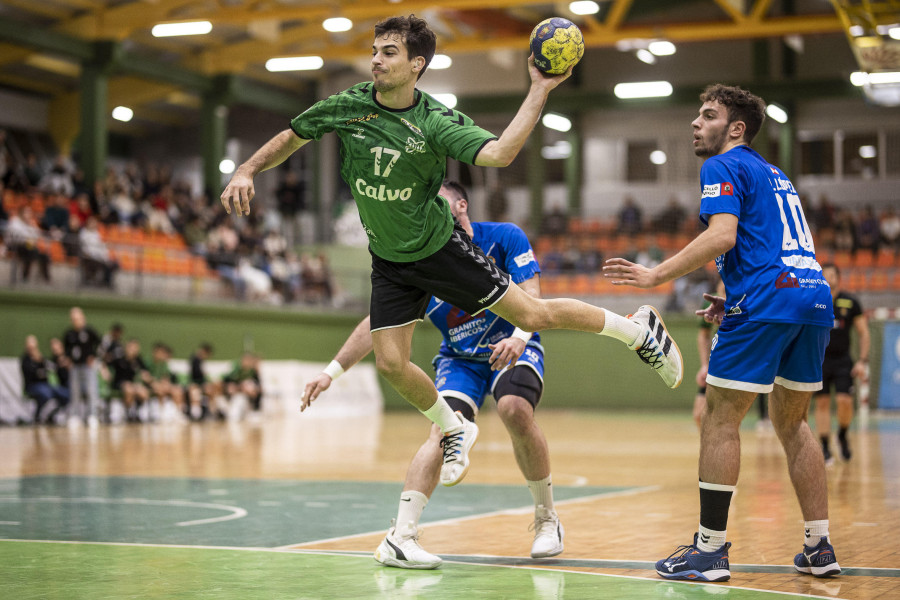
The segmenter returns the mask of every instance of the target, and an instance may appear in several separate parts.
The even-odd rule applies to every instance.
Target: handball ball
[[[577,25],[567,19],[559,17],[554,17],[540,22],[533,30],[530,40],[530,48],[533,54],[536,67],[542,72],[553,75],[565,73],[569,67],[575,65],[582,58],[584,51],[584,42],[582,34]]]

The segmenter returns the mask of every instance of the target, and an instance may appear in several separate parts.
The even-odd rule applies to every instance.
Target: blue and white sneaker
[[[460,412],[455,412],[461,423],[461,429],[450,433],[445,433],[440,441],[443,458],[443,462],[440,473],[440,483],[445,486],[453,486],[459,483],[466,475],[470,467],[469,453],[478,438],[479,429],[475,423],[465,418]]]
[[[798,572],[812,575],[816,577],[829,577],[837,575],[841,573],[841,569],[837,561],[833,547],[829,542],[827,537],[821,537],[818,544],[813,548],[804,545],[803,551],[795,556],[794,563],[795,568]]]
[[[693,544],[681,546],[670,556],[656,563],[657,573],[664,578],[672,579],[715,582],[727,581],[730,577],[728,550],[732,545],[729,541],[714,552],[702,552],[697,547],[697,536],[695,532]]]

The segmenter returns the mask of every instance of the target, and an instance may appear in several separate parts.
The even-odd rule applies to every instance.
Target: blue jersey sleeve
[[[738,170],[721,156],[717,156],[707,159],[701,169],[701,186],[702,194],[701,198],[700,219],[707,224],[710,216],[721,213],[727,213],[740,217],[741,211],[741,205],[748,190],[743,189],[739,177]]]
[[[510,224],[505,230],[502,245],[504,252],[504,264],[500,266],[508,273],[517,284],[532,278],[541,271],[528,239],[523,230],[517,226]]]

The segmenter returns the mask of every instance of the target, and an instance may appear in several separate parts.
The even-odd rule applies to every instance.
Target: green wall
[[[259,308],[192,305],[80,296],[30,294],[0,290],[0,356],[19,356],[27,334],[36,334],[46,352],[50,336],[60,336],[68,326],[68,309],[76,303],[85,310],[89,323],[102,334],[114,321],[122,322],[126,336],[141,339],[145,352],[157,340],[168,342],[177,358],[187,358],[201,340],[213,343],[216,359],[236,358],[243,349],[253,349],[268,359],[292,359],[329,362],[363,314],[312,313],[268,307]],[[587,408],[655,410],[660,409],[690,411],[696,389],[694,376],[699,366],[696,349],[697,322],[692,317],[667,317],[667,325],[680,346],[685,361],[685,378],[678,390],[669,390],[656,375],[621,344],[609,338],[579,332],[553,331],[542,333],[546,354],[545,396],[542,405],[558,408]],[[417,329],[413,343],[412,359],[431,375],[431,362],[441,339],[435,328],[422,323]],[[407,408],[406,403],[382,381],[387,408]],[[877,368],[877,352],[873,352],[872,368]],[[876,331],[873,342],[880,340]]]

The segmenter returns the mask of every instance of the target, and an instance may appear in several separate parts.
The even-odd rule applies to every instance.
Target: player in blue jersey
[[[814,244],[795,189],[786,175],[748,147],[764,120],[765,103],[755,95],[736,87],[713,85],[704,90],[699,116],[692,122],[694,153],[702,158],[700,218],[709,228],[669,260],[651,269],[619,258],[608,260],[603,272],[617,284],[648,288],[687,274],[714,259],[726,288],[726,298],[704,295],[713,304],[701,313],[708,320],[722,323],[713,340],[707,379],[707,407],[702,420],[699,467],[700,487],[700,527],[692,542],[656,564],[657,572],[665,578],[716,581],[730,578],[726,529],[729,505],[738,479],[740,464],[739,425],[758,393],[770,393],[770,419],[788,457],[789,472],[805,522],[804,547],[794,560],[796,570],[824,578],[841,572],[829,540],[826,480],[822,453],[806,419],[812,393],[822,387],[822,361],[833,319],[831,291],[815,258]]]
[[[534,539],[530,555],[535,558],[555,556],[563,551],[563,530],[553,504],[548,445],[534,418],[534,411],[541,397],[543,386],[543,352],[539,334],[521,331],[489,310],[473,316],[432,296],[425,314],[444,336],[439,353],[434,360],[436,386],[451,407],[473,422],[486,396],[490,392],[497,402],[498,412],[512,439],[515,457],[534,499],[535,506]],[[455,450],[443,442],[439,427],[433,426],[429,437],[418,450],[409,467],[395,522],[375,553],[376,560],[388,566],[415,569],[431,569],[440,566],[441,559],[423,549],[418,542],[419,519],[441,475],[442,454]],[[468,200],[464,188],[454,182],[445,182],[440,191],[460,225],[487,256],[511,276],[512,280],[529,294],[540,296],[539,268],[528,239],[519,227],[510,223],[470,222],[467,212]],[[349,368],[372,350],[369,316],[355,330],[334,359],[342,371]],[[324,371],[306,386],[302,409],[332,384],[333,377]]]

